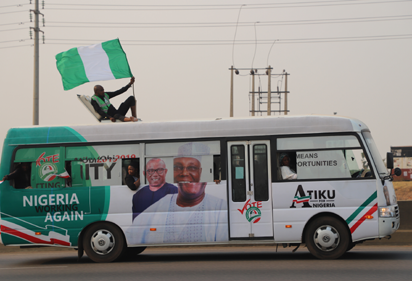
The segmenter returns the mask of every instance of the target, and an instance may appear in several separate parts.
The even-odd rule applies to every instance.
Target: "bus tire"
[[[147,247],[127,247],[125,250],[124,258],[132,258],[143,252],[146,248]]]
[[[350,243],[349,244],[347,251],[347,252],[353,249],[356,245],[356,243],[352,242]]]
[[[310,223],[305,233],[305,243],[311,254],[320,259],[336,259],[342,256],[347,250],[351,241],[347,227],[342,222],[335,218],[331,217],[319,217]]]
[[[120,258],[124,252],[125,248],[125,240],[122,232],[119,228],[112,224],[103,222],[92,225],[88,228],[84,234],[83,245],[85,251],[88,257],[95,262],[103,263],[112,262]]]

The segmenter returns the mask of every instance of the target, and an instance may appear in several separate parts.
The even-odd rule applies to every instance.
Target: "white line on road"
[[[48,267],[44,267],[38,266],[40,267],[22,267],[6,268],[0,268],[0,270],[6,270],[21,269],[37,269],[52,268],[58,268],[69,267],[67,266],[58,266]]]

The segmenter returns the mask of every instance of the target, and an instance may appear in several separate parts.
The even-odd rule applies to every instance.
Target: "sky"
[[[273,74],[288,73],[288,107],[290,115],[322,114],[347,116],[361,120],[368,124],[383,159],[392,146],[412,146],[412,135],[410,128],[412,97],[411,93],[412,39],[412,0],[310,0],[198,1],[153,1],[119,0],[115,2],[107,0],[46,0],[40,11],[44,16],[45,26],[40,25],[46,39],[40,45],[40,89],[39,122],[41,126],[87,124],[97,124],[97,121],[77,98],[77,94],[93,96],[93,85],[100,84],[108,91],[114,91],[126,85],[129,79],[87,83],[71,90],[64,91],[60,75],[57,70],[55,56],[74,47],[85,46],[119,38],[136,81],[134,89],[138,104],[137,109],[138,117],[146,121],[208,119],[220,117],[229,117],[230,69],[232,65],[241,72],[234,77],[234,117],[246,117],[250,116],[249,93],[252,89],[250,69],[255,67],[261,75],[270,64]],[[0,72],[2,91],[0,134],[0,139],[4,139],[9,128],[33,125],[33,95],[34,41],[30,39],[30,27],[34,27],[29,11],[34,8],[33,0],[0,0]],[[285,90],[285,76],[273,75],[271,81],[272,89]],[[267,90],[267,75],[256,77],[256,87]],[[111,100],[116,107],[134,92],[130,88],[127,93]]]

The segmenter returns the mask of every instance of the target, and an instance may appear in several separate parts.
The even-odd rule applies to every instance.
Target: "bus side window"
[[[140,165],[139,158],[131,158],[127,159],[122,159],[122,185],[126,185],[126,177],[128,174],[129,166],[131,166],[135,172],[135,176],[139,178],[140,176]]]
[[[281,152],[283,153],[278,153],[277,157],[278,161],[278,172],[277,174],[278,180],[294,180],[298,178],[296,162],[296,152]]]
[[[73,187],[80,186],[86,186],[85,173],[85,166],[86,164],[82,161],[72,161],[68,162],[70,163],[71,186]]]
[[[32,179],[31,172],[31,163],[29,162],[22,162],[20,163],[15,163],[12,172],[4,177],[5,180],[9,180],[11,185],[16,189],[21,189],[32,188],[31,177]]]
[[[216,183],[220,183],[221,179],[221,156],[219,155],[213,155],[213,179]]]
[[[71,161],[66,161],[65,164],[65,172],[68,173],[64,175],[65,177],[65,187],[70,187],[72,186],[71,169]]]

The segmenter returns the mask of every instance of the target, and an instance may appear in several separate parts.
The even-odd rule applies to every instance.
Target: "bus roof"
[[[206,120],[196,120],[156,122],[116,123],[107,123],[95,125],[84,125],[16,128],[10,129],[6,138],[9,145],[51,143],[77,142],[84,142],[146,140],[177,139],[229,137],[283,135],[344,132],[359,132],[368,128],[362,121],[345,117],[312,115],[302,116],[290,116],[273,116],[238,118],[221,118]],[[75,140],[67,135],[76,135]]]

